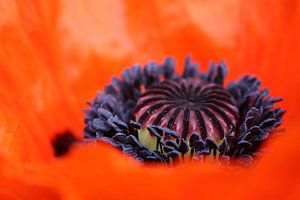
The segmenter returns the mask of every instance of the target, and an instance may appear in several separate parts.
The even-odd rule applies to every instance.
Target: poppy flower
[[[0,88],[1,161],[0,199],[117,199],[124,198],[133,199],[144,198],[197,199],[201,198],[250,199],[264,198],[297,199],[300,189],[299,158],[299,115],[298,103],[300,96],[297,91],[299,86],[298,60],[299,54],[299,1],[273,1],[269,3],[236,1],[209,2],[155,1],[148,2],[132,1],[72,1],[72,4],[62,0],[38,2],[34,1],[18,2],[1,1],[0,36],[1,43],[0,56],[1,83]],[[228,80],[233,80],[244,74],[254,74],[262,80],[263,87],[270,89],[272,96],[281,96],[285,100],[278,105],[287,110],[282,128],[276,131],[285,133],[269,139],[263,146],[265,151],[256,163],[247,167],[230,169],[218,166],[214,163],[193,163],[185,162],[177,166],[145,166],[105,143],[94,141],[84,144],[74,145],[66,155],[58,158],[54,156],[52,142],[58,134],[70,130],[76,138],[82,138],[84,126],[84,109],[88,109],[85,102],[92,99],[98,90],[104,91],[104,86],[108,84],[111,76],[119,76],[125,67],[137,63],[145,64],[149,60],[161,61],[167,55],[172,55],[178,63],[183,63],[185,56],[189,53],[205,67],[209,60],[219,61],[225,59],[230,71]]]

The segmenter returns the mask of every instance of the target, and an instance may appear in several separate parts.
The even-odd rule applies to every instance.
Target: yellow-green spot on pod
[[[150,150],[152,151],[156,150],[157,137],[156,139],[156,137],[151,135],[149,131],[148,132],[147,128],[140,128],[142,129],[138,130],[139,141],[144,145]]]

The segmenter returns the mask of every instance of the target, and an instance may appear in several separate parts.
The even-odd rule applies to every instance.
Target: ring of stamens
[[[205,160],[209,158],[213,158],[224,163],[235,162],[247,164],[252,163],[259,150],[262,143],[267,139],[274,129],[281,124],[285,110],[275,106],[276,102],[281,101],[281,98],[272,98],[266,89],[260,90],[260,82],[256,77],[244,76],[238,81],[229,83],[225,88],[224,81],[227,71],[225,64],[221,62],[218,66],[211,64],[208,73],[199,72],[197,65],[188,57],[185,63],[184,72],[178,75],[175,71],[175,64],[173,59],[167,58],[163,64],[149,63],[143,68],[137,66],[127,69],[122,73],[121,78],[113,78],[111,84],[106,86],[104,93],[99,93],[86,112],[84,133],[87,140],[95,139],[107,142],[129,155],[142,162],[156,162],[169,163],[185,157],[195,160]]]

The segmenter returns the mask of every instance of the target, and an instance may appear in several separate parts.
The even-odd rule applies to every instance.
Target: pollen
[[[208,72],[201,72],[197,64],[193,63],[189,56],[186,60],[183,73],[179,74],[175,72],[175,61],[169,57],[161,65],[151,61],[143,67],[138,65],[127,69],[122,73],[121,78],[112,77],[111,84],[106,86],[103,93],[99,93],[93,101],[89,103],[90,108],[85,111],[85,138],[104,141],[121,150],[125,154],[133,157],[142,162],[175,163],[189,159],[204,161],[210,158],[220,163],[237,162],[243,164],[252,163],[260,152],[260,147],[271,135],[275,134],[274,129],[282,123],[282,117],[285,111],[274,104],[282,98],[274,98],[270,96],[268,89],[260,89],[260,82],[255,76],[244,76],[240,80],[224,85],[224,79],[227,73],[227,68],[224,62],[217,64],[212,63]]]

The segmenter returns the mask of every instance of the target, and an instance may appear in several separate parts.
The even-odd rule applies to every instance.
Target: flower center
[[[98,94],[86,112],[84,133],[87,139],[100,140],[111,144],[125,153],[132,156],[138,160],[144,162],[152,161],[166,163],[186,159],[205,160],[209,158],[223,162],[236,162],[251,163],[259,151],[262,143],[267,139],[274,129],[282,123],[282,117],[285,111],[274,104],[282,99],[271,97],[266,89],[260,90],[260,81],[255,77],[245,76],[238,81],[229,83],[226,87],[223,83],[227,72],[225,64],[211,65],[209,71],[205,73],[198,70],[198,66],[188,57],[185,63],[183,74],[176,73],[174,60],[168,57],[162,65],[150,62],[143,68],[137,65],[124,71],[120,78],[113,77],[111,84],[106,86],[104,92]]]
[[[204,80],[193,78],[181,78],[173,80],[165,80],[160,83],[147,88],[145,92],[141,95],[134,109],[134,114],[138,122],[144,127],[151,125],[155,125],[170,129],[178,132],[181,137],[185,139],[191,135],[194,132],[201,134],[202,138],[211,137],[220,140],[227,134],[234,130],[238,117],[238,110],[232,97],[223,87],[214,83],[209,83]]]

